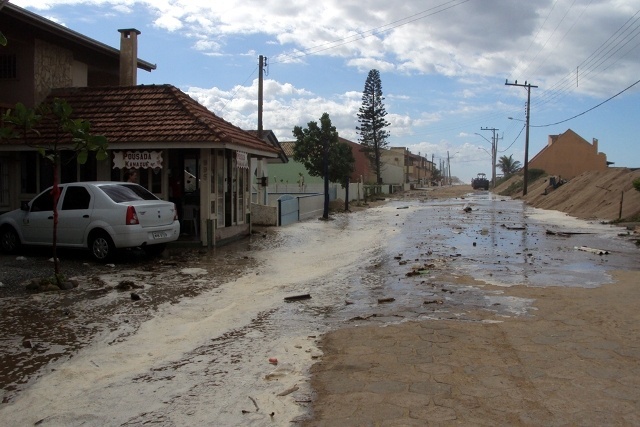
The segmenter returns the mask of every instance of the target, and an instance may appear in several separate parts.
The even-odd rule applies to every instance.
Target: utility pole
[[[263,76],[267,58],[260,55],[259,58],[259,70],[258,103],[258,124],[257,137],[262,140],[264,132],[263,129]],[[262,159],[258,158],[257,164],[256,175],[259,182],[258,185],[258,203],[266,205],[268,197],[268,186],[262,185],[264,176],[264,171],[266,168],[266,162]]]
[[[496,184],[496,174],[497,148],[497,144],[496,131],[500,129],[495,128],[481,127],[481,130],[488,130],[493,132],[492,141],[492,149],[491,153],[492,161],[492,188],[496,189],[495,188]]]
[[[410,182],[409,177],[409,153],[407,148],[404,148],[404,159],[405,179],[405,183],[409,183]]]
[[[436,155],[432,154],[432,158],[430,167],[431,171],[431,179],[433,182],[433,176],[434,170],[433,170],[435,166],[435,156]]]
[[[523,84],[518,84],[517,80],[513,83],[508,83],[508,78],[505,82],[505,85],[510,86],[517,86],[524,87],[527,91],[526,123],[525,151],[524,166],[523,192],[523,196],[527,195],[528,173],[528,150],[529,144],[530,110],[530,98],[531,88],[537,88],[539,87],[527,83],[527,81]]]
[[[266,64],[267,58],[260,55],[259,58],[259,69],[258,102],[258,138],[261,139],[263,138],[263,89],[264,71]]]
[[[450,186],[451,184],[451,175],[450,164],[450,160],[449,151],[447,151],[447,160],[448,178],[448,182]]]

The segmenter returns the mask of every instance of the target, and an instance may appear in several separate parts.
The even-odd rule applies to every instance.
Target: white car
[[[124,248],[140,247],[148,253],[155,255],[159,254],[165,249],[166,243],[178,240],[180,233],[180,225],[174,203],[163,201],[138,184],[122,182],[95,182],[60,183],[60,196],[58,207],[57,246],[69,248],[88,248],[95,260],[104,262],[111,258],[117,249]],[[53,238],[53,196],[51,187],[41,193],[28,203],[24,203],[22,208],[0,215],[0,248],[3,252],[14,253],[23,245],[51,246]]]

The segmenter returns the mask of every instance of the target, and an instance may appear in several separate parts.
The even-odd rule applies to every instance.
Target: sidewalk
[[[312,368],[312,388],[317,391],[310,420],[303,422],[304,426],[390,426],[467,425],[489,426],[502,425],[552,425],[611,426],[640,425],[640,312],[636,309],[640,296],[640,271],[615,272],[616,283],[593,289],[573,288],[531,288],[515,287],[504,290],[506,294],[535,299],[536,313],[529,317],[493,318],[489,313],[475,312],[456,320],[430,320],[402,323],[387,327],[367,326],[345,328],[326,335],[320,343],[325,357]]]

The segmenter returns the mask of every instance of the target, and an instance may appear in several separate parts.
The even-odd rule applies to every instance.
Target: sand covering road
[[[304,425],[317,426],[371,425],[382,426],[472,425],[640,425],[640,315],[636,307],[640,296],[640,273],[637,265],[630,265],[628,270],[612,272],[613,283],[591,289],[578,288],[513,286],[505,291],[510,296],[535,300],[535,315],[527,317],[498,318],[485,311],[476,312],[473,321],[433,320],[401,323],[384,327],[364,326],[343,329],[327,334],[322,341],[323,359],[312,368],[312,387],[317,391],[313,417]],[[618,218],[621,196],[624,192],[622,218],[632,217],[640,212],[640,193],[630,185],[640,171],[617,170],[585,174],[544,196],[545,179],[531,185],[525,201],[537,207],[563,211],[580,218],[613,220]],[[460,197],[470,190],[470,185],[432,190],[430,197]],[[439,280],[450,280],[460,284],[477,284],[473,277],[448,277],[443,273]],[[495,189],[503,192],[513,181]]]

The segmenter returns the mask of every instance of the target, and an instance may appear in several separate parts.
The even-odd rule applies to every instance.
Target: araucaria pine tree
[[[383,102],[384,98],[382,92],[382,87],[379,70],[374,69],[370,70],[366,80],[362,98],[362,105],[359,110],[358,117],[359,126],[355,128],[360,133],[359,141],[368,157],[375,172],[378,184],[382,184],[382,150],[388,146],[388,141],[389,133],[385,128],[391,124],[385,120],[386,112]]]

